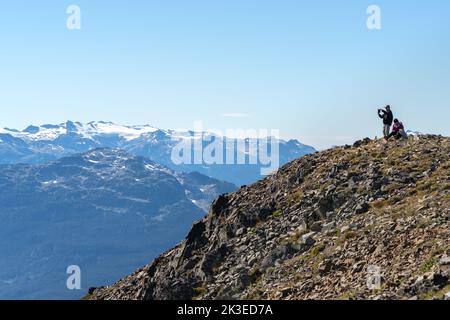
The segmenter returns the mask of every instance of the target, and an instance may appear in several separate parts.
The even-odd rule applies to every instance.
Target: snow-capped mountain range
[[[122,150],[103,148],[62,158],[45,164],[28,164],[0,165],[0,290],[0,299],[79,299],[84,291],[69,291],[66,286],[66,268],[72,264],[81,267],[83,289],[111,282],[144,264],[175,244],[183,238],[194,221],[202,218],[212,201],[221,194],[231,192],[238,188],[234,185],[213,179],[198,173],[180,173],[145,158],[131,155]]]
[[[198,164],[174,164],[171,157],[172,150],[181,140],[198,136],[199,133],[190,131],[164,130],[147,125],[127,126],[102,121],[85,123],[68,121],[58,125],[49,124],[38,126],[30,126],[23,130],[5,128],[0,130],[0,164],[8,164],[23,163],[34,164],[43,163],[66,156],[102,147],[122,149],[134,155],[145,156],[176,171],[199,172],[214,178],[229,181],[238,185],[253,183],[261,178],[262,163],[243,165],[229,164],[225,165],[219,164],[208,165],[204,163]],[[302,144],[296,140],[276,140],[279,146],[279,160],[280,166],[292,160],[316,151],[313,147]],[[201,134],[211,140],[219,138],[226,141],[231,138],[219,136],[213,133],[203,132]],[[235,158],[248,156],[248,152],[237,148],[233,151]],[[267,139],[258,139],[259,143],[267,143]],[[230,144],[226,144],[225,148],[228,148]]]
[[[144,134],[157,131],[159,130],[148,125],[138,126],[130,126],[118,125],[111,122],[105,122],[101,121],[97,122],[90,122],[86,124],[68,121],[68,122],[58,125],[53,125],[31,126],[22,131],[6,128],[0,129],[0,133],[7,134],[29,141],[38,141],[36,140],[50,141],[55,140],[61,136],[76,132],[82,138],[94,140],[97,135],[116,135],[128,140],[133,140]]]

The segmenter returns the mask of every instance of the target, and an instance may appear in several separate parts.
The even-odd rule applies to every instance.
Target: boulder
[[[199,221],[194,223],[191,230],[186,238],[187,239],[187,243],[192,243],[197,242],[201,240],[206,228],[204,221]]]
[[[321,232],[322,230],[322,223],[320,222],[315,222],[310,226],[310,230],[314,232]]]
[[[450,301],[450,291],[448,292],[444,295],[444,300]]]
[[[264,271],[271,267],[275,265],[276,261],[280,259],[285,259],[292,254],[296,252],[296,250],[293,246],[289,245],[280,245],[270,252],[263,260],[261,265],[261,269]]]
[[[314,245],[316,241],[315,242],[314,235],[317,233],[315,232],[311,232],[306,234],[301,237],[301,243],[306,245],[308,246],[312,246]]]
[[[241,228],[237,230],[236,235],[238,237],[242,236],[244,234],[245,230],[245,228]]]
[[[331,221],[331,222],[324,224],[322,228],[322,232],[326,233],[335,230],[336,226],[335,228],[335,222]]]
[[[446,265],[444,266],[450,265],[450,257],[444,256],[446,257],[442,257],[439,263],[441,264],[439,265]]]
[[[368,203],[364,202],[364,203],[357,205],[356,210],[355,208],[355,213],[357,214],[361,214],[366,213],[369,209],[370,207]]]

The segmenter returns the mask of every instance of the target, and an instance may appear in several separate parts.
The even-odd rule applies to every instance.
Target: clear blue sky
[[[320,148],[350,142],[359,137],[380,135],[380,122],[376,117],[376,108],[391,103],[398,117],[411,129],[450,135],[450,2],[446,0],[417,1],[351,0],[316,1],[284,0],[214,0],[84,1],[16,0],[0,3],[0,127],[22,128],[29,124],[58,123],[68,119],[81,121],[104,120],[127,124],[150,124],[163,128],[191,128],[195,120],[203,120],[207,128],[279,128],[283,137],[296,138]],[[372,4],[378,4],[382,11],[382,30],[370,32],[366,27],[366,8]],[[66,30],[66,7],[76,3],[81,9],[82,30],[77,31]],[[245,114],[247,117],[225,117],[224,114]]]

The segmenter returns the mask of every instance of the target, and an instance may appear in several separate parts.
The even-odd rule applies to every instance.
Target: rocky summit
[[[91,289],[88,297],[92,299],[315,299],[447,299],[450,295],[450,138],[440,136],[422,135],[399,141],[389,141],[364,139],[351,146],[344,146],[309,155],[285,165],[274,174],[250,186],[242,187],[239,191],[221,196],[214,202],[205,218],[195,223],[184,241],[146,266],[111,286]]]

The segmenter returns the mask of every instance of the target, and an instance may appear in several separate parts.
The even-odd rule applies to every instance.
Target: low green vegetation
[[[275,268],[273,267],[269,267],[266,271],[267,274],[270,274],[274,272],[275,270]]]
[[[251,279],[252,283],[254,283],[258,281],[263,274],[260,269],[259,267],[255,267],[249,271],[248,275]]]
[[[344,235],[344,239],[347,240],[354,238],[357,236],[356,232],[349,230],[347,231],[346,231]]]
[[[450,285],[447,285],[447,286],[439,290],[432,291],[420,294],[418,297],[419,300],[425,300],[442,299],[442,298],[446,293],[450,292]]]
[[[318,256],[319,254],[325,250],[326,246],[325,244],[320,244],[318,245],[313,248],[312,248],[311,252],[311,256],[314,257]]]
[[[430,271],[435,264],[437,262],[435,257],[430,257],[420,266],[419,271],[422,275],[423,274],[427,272]]]
[[[296,258],[298,262],[297,262],[300,266],[306,264],[304,263],[313,261],[311,265],[313,269],[317,269],[319,264],[322,260],[324,256],[324,252],[326,248],[326,244],[319,244],[314,247],[308,252]]]
[[[279,210],[277,210],[272,213],[272,217],[280,217],[282,214],[283,213]]]
[[[196,287],[195,289],[194,287],[195,296],[198,297],[204,295],[206,293],[206,289],[203,287]]]

